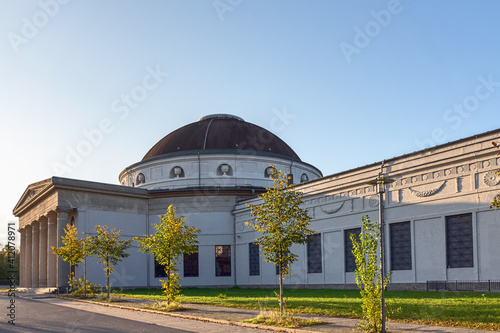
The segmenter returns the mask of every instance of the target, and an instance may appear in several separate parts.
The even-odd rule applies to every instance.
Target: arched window
[[[181,178],[185,177],[185,174],[183,169],[179,166],[174,166],[170,171],[170,178]]]
[[[265,169],[264,177],[268,178],[272,178],[270,177],[277,174],[277,171],[275,167],[271,166]]]
[[[145,177],[143,173],[139,173],[136,178],[136,184],[138,185],[142,184],[146,182]]]
[[[232,167],[228,164],[221,164],[217,169],[217,175],[220,176],[231,176],[233,175],[233,171]]]

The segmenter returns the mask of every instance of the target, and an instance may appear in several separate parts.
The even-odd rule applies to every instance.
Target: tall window
[[[155,267],[155,277],[165,277],[168,275],[165,272],[164,266],[160,265],[156,259],[155,257],[154,261]]]
[[[231,245],[220,245],[215,247],[215,256],[216,272],[216,276],[231,276]]]
[[[390,224],[390,242],[391,270],[412,270],[411,245],[411,231],[410,222],[404,222],[398,223]]]
[[[308,273],[322,273],[322,267],[321,244],[321,234],[315,234],[308,237],[309,241],[307,244],[307,265]]]
[[[472,214],[465,214],[461,215],[451,216],[446,217],[446,236],[447,258],[447,268],[454,268],[473,267],[473,246],[472,223]]]
[[[248,255],[249,267],[250,275],[252,276],[256,275],[260,275],[259,254],[259,243],[252,243],[248,244]]]
[[[256,276],[260,275],[259,254],[259,244],[257,243],[249,243],[249,275],[252,276]]]
[[[198,247],[196,247],[196,252],[195,252],[191,254],[184,254],[184,277],[198,277],[199,275],[199,262],[198,257],[199,259]]]
[[[351,234],[355,234],[358,237],[361,232],[361,228],[357,228],[353,229],[349,229],[344,231],[344,235],[345,255],[345,272],[354,272],[356,268],[355,258],[352,252],[353,247],[352,244],[350,237]]]

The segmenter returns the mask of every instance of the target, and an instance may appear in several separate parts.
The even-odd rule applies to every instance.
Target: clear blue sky
[[[314,165],[327,175],[419,150],[426,146],[447,142],[498,128],[498,107],[500,100],[500,43],[498,39],[500,3],[492,0],[464,1],[358,1],[226,0],[128,1],[62,0],[16,1],[0,0],[0,90],[2,178],[0,209],[0,243],[5,235],[8,221],[13,221],[12,209],[28,185],[55,175],[73,178],[118,184],[118,174],[125,167],[140,160],[150,147],[168,133],[207,114],[229,112],[272,131],[289,144],[304,161]],[[70,150],[84,152],[69,160]]]

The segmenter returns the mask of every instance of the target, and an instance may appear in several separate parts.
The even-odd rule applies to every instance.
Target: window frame
[[[167,275],[163,266],[158,263],[160,262],[157,261],[155,256],[153,256],[154,258],[154,274],[155,278],[163,278],[167,277]]]
[[[184,253],[183,256],[183,276],[186,277],[199,277],[199,248],[200,247],[196,246],[196,251],[190,254]]]
[[[231,257],[231,245],[215,245],[215,271],[216,277],[223,277],[232,276]],[[219,251],[219,256],[218,254]]]
[[[354,233],[358,236],[361,234],[361,227],[356,228],[346,229],[344,231],[344,272],[347,273],[352,273],[355,271],[356,267],[355,258],[353,253],[352,252],[352,242],[350,238],[350,235]],[[350,249],[347,248],[350,243]],[[352,269],[351,271],[351,267],[355,267]]]
[[[318,233],[308,236],[309,240],[307,244],[307,270],[308,274],[315,273],[322,273],[322,244],[321,233]],[[312,258],[313,254],[317,258]]]
[[[260,246],[258,242],[251,242],[253,243],[249,243],[249,275],[252,276],[259,276],[260,274]]]
[[[446,268],[474,268],[474,241],[473,218],[472,213],[456,215],[448,216],[445,217],[446,258]],[[463,225],[460,231],[460,230],[459,224]]]
[[[412,240],[411,221],[406,221],[402,222],[393,223],[389,224],[390,257],[390,265],[392,271],[408,270],[412,270],[413,266],[412,253]],[[404,243],[405,239],[394,239],[395,237],[400,235],[403,231],[408,233],[408,242]],[[403,226],[408,230],[401,230]]]

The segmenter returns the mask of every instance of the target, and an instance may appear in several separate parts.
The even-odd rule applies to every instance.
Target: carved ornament
[[[339,211],[343,206],[345,202],[346,201],[342,201],[342,202],[332,209],[326,209],[323,205],[321,208],[322,211],[327,214],[333,214]]]
[[[484,180],[483,178],[484,183],[488,186],[493,186],[497,185],[500,181],[500,176],[494,171],[488,171],[484,176]]]
[[[410,193],[417,197],[427,197],[431,196],[435,194],[442,189],[446,182],[447,181],[443,181],[438,187],[429,190],[423,191],[419,191],[409,188]]]

